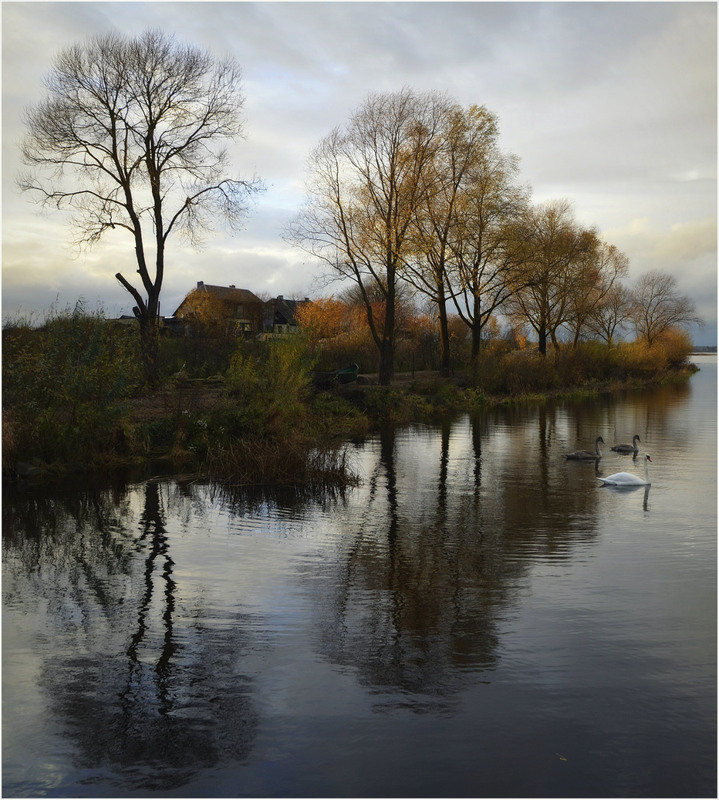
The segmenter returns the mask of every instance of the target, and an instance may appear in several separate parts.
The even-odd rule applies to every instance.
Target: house
[[[297,332],[299,327],[295,314],[299,306],[310,301],[308,297],[303,300],[290,300],[281,295],[264,302],[250,291],[232,285],[226,287],[207,284],[198,280],[197,287],[188,294],[174,313],[174,319],[188,331],[192,329],[192,324],[198,324],[205,330],[252,337],[270,338]]]
[[[295,300],[285,299],[282,294],[264,303],[263,317],[263,331],[268,334],[281,334],[295,333],[300,329],[295,315],[299,306],[305,303],[309,303],[309,297],[302,300]]]
[[[260,333],[263,329],[263,301],[249,290],[237,288],[233,285],[226,287],[207,284],[198,280],[197,287],[188,294],[174,313],[174,317],[186,323],[198,322],[211,327],[221,327],[225,333],[234,333],[238,335],[251,336]]]

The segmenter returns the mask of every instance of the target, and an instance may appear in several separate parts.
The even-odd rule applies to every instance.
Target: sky
[[[233,176],[260,177],[266,184],[237,235],[216,230],[197,251],[178,239],[169,244],[161,310],[169,316],[198,281],[247,288],[261,296],[318,297],[337,290],[322,283],[323,267],[281,237],[303,201],[307,159],[313,147],[337,125],[343,125],[369,94],[403,89],[444,91],[462,105],[482,104],[499,117],[499,147],[520,157],[520,180],[531,187],[533,203],[568,198],[579,223],[593,228],[630,258],[629,282],[654,268],[675,275],[679,292],[692,298],[707,325],[689,330],[696,344],[717,344],[717,5],[713,2],[457,2],[81,2],[2,2],[2,318],[43,318],[52,306],[72,307],[79,298],[113,316],[131,313],[132,301],[113,274],[135,275],[133,242],[116,234],[88,251],[77,251],[68,219],[58,212],[44,212],[16,187],[24,109],[44,97],[42,82],[59,50],[98,34],[114,32],[133,37],[155,26],[218,57],[233,56],[242,68],[245,103],[245,138],[233,151]]]

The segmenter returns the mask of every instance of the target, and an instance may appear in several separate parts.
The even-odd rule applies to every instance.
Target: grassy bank
[[[150,395],[143,390],[136,333],[77,308],[53,318],[39,330],[16,324],[3,330],[3,477],[56,475],[163,460],[170,469],[204,472],[241,485],[279,484],[323,488],[344,486],[354,481],[344,442],[365,435],[379,424],[430,421],[464,412],[474,413],[498,403],[544,402],[551,397],[580,399],[607,392],[687,380],[694,370],[687,362],[691,343],[673,340],[648,348],[635,344],[609,348],[589,343],[545,357],[529,350],[509,350],[501,343],[486,348],[474,370],[458,368],[449,379],[428,371],[398,374],[391,387],[372,385],[372,379],[327,391],[316,391],[311,384],[316,357],[299,336],[263,344],[225,341],[222,360],[212,348],[214,374],[208,375],[208,358],[198,365],[180,361],[182,341],[164,343],[166,371],[161,387]]]

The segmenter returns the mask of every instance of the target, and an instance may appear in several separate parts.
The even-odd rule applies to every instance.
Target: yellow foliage
[[[662,348],[664,352],[667,363],[670,367],[674,367],[681,366],[692,352],[693,346],[690,336],[682,329],[678,328],[670,328],[662,333],[655,341],[655,346]]]
[[[649,374],[662,370],[666,365],[664,349],[658,346],[650,347],[645,340],[638,340],[634,342],[620,344],[617,350],[618,362],[625,372],[633,374]]]

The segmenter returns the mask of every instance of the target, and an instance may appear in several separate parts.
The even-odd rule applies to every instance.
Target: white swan
[[[611,447],[611,450],[617,452],[627,454],[633,453],[636,455],[638,451],[637,441],[641,441],[639,435],[634,434],[632,445],[626,444],[621,444]]]
[[[595,441],[595,446],[596,452],[592,452],[587,450],[575,451],[571,453],[565,454],[565,458],[573,460],[596,460],[601,458],[602,456],[599,446],[600,441],[603,445],[605,440],[600,436],[598,436]]]
[[[648,453],[644,458],[645,472],[644,480],[632,473],[624,472],[616,473],[605,478],[597,477],[604,485],[621,486],[628,486],[628,487],[644,485],[650,485],[648,470],[648,463],[652,461]]]

